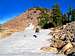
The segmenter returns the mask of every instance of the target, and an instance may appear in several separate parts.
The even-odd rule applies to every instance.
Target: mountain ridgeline
[[[67,10],[67,12],[63,14],[60,9],[59,5],[55,4],[57,5],[55,5],[50,9],[38,7],[34,8],[32,8],[28,10],[19,16],[15,17],[14,19],[7,22],[0,27],[3,28],[4,28],[16,31],[21,31],[25,30],[26,26],[27,28],[32,22],[32,26],[33,24],[36,28],[36,26],[40,26],[41,28],[48,29],[48,28],[61,26],[65,24],[70,22],[75,21],[75,9],[69,8],[71,9]]]

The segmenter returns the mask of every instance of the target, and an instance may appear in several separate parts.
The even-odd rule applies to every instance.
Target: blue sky
[[[39,7],[37,6],[48,8],[50,8],[57,2],[60,6],[62,12],[65,13],[69,7],[70,6],[73,8],[75,8],[75,0],[0,0],[0,24],[4,23],[9,20],[10,20],[16,16],[20,15],[22,13],[28,9],[34,7]]]

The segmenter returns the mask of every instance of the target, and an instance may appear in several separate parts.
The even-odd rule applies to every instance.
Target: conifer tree
[[[54,26],[61,26],[62,24],[62,15],[58,4],[55,4],[52,9],[52,14],[51,18],[52,16]]]

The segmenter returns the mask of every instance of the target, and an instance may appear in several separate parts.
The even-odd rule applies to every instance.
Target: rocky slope
[[[45,51],[57,50],[57,53],[69,54],[68,55],[71,54],[71,56],[73,55],[73,52],[75,54],[75,21],[74,22],[68,23],[67,24],[60,27],[57,27],[53,29],[53,32],[50,33],[50,35],[52,34],[52,38],[51,40],[52,42],[49,47],[45,47],[41,49]],[[75,56],[75,55],[74,55]]]
[[[46,12],[44,11],[42,11],[38,9],[37,11],[36,8],[33,8],[25,12],[19,16],[15,17],[15,19],[11,20],[4,24],[3,24],[2,28],[11,29],[9,30],[16,31],[22,31],[32,23],[35,27],[36,26],[38,25],[37,17],[41,16],[39,15]]]

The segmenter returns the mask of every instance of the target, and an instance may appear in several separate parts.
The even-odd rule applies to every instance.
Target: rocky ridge
[[[29,26],[31,23],[36,27],[38,24],[38,20],[37,19],[42,13],[46,13],[46,11],[42,11],[38,9],[34,8],[33,8],[31,9],[30,9],[24,13],[19,16],[15,17],[15,19],[11,20],[6,23],[2,25],[2,28],[8,29],[14,31],[21,31],[25,30],[25,28]]]

